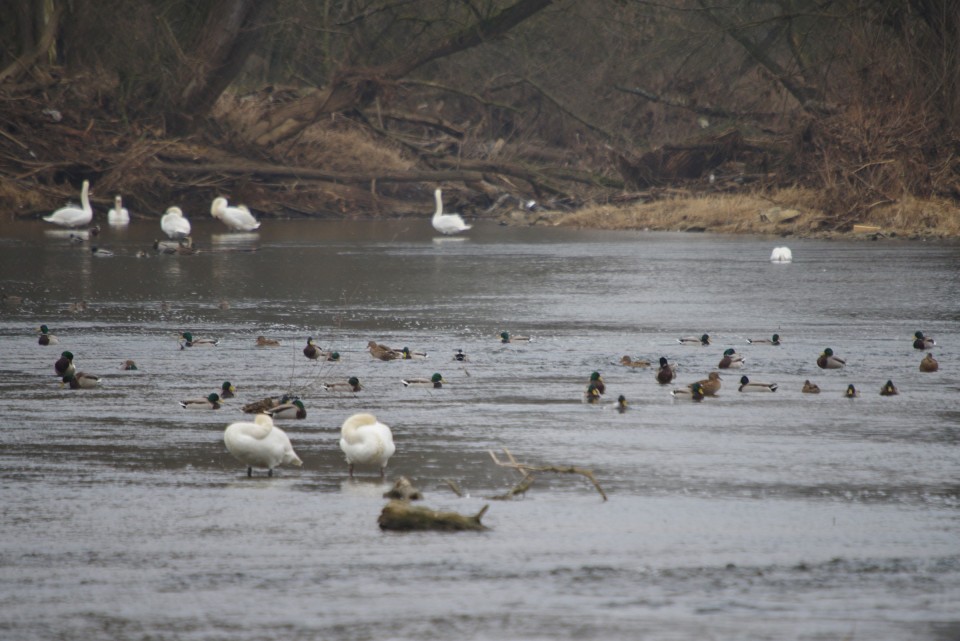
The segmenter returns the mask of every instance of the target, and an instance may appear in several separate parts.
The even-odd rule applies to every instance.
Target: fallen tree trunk
[[[378,519],[379,526],[382,530],[399,531],[421,531],[425,530],[446,531],[481,531],[489,529],[479,521],[490,506],[486,505],[474,516],[465,516],[455,512],[445,512],[437,511],[424,507],[414,506],[405,501],[391,500],[383,509]]]

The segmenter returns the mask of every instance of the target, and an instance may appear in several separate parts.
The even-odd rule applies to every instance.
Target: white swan
[[[182,210],[178,207],[174,206],[169,208],[161,219],[161,229],[170,239],[179,239],[184,238],[190,235],[191,229],[190,223],[184,216]]]
[[[771,254],[770,261],[777,263],[787,263],[792,262],[792,253],[790,249],[784,245],[780,247],[775,247]]]
[[[122,199],[120,195],[115,195],[115,206],[108,211],[108,224],[116,226],[128,225],[130,221],[129,211],[122,206]]]
[[[48,216],[44,217],[43,220],[65,227],[79,227],[89,224],[93,218],[93,211],[89,199],[89,180],[84,180],[82,185],[81,196],[82,208],[71,205],[58,209]]]
[[[432,219],[432,226],[439,232],[445,234],[454,234],[471,229],[472,226],[466,224],[460,215],[456,213],[448,214],[443,213],[442,193],[440,188],[435,190],[436,209]]]
[[[253,467],[268,469],[268,476],[272,476],[273,469],[283,464],[302,465],[302,461],[294,451],[288,436],[283,430],[275,426],[271,417],[265,414],[260,414],[255,417],[254,422],[236,422],[227,426],[224,433],[224,443],[232,456],[248,466],[247,473],[251,477]]]
[[[349,474],[352,478],[355,464],[373,464],[379,466],[381,479],[385,476],[385,468],[389,459],[395,452],[395,446],[390,428],[386,425],[379,422],[374,415],[367,413],[361,413],[350,416],[343,424],[341,430],[340,448],[344,452],[348,464]]]
[[[212,202],[211,209],[212,216],[220,220],[232,230],[241,231],[254,231],[260,227],[260,222],[256,220],[247,207],[242,205],[234,207],[227,204],[227,199],[223,197],[218,197]]]

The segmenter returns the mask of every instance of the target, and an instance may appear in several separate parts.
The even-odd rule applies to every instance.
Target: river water
[[[368,222],[266,221],[257,234],[228,234],[209,220],[194,220],[195,256],[156,255],[149,246],[160,233],[157,223],[137,220],[126,230],[105,229],[95,243],[117,254],[102,258],[39,222],[4,222],[0,229],[0,271],[4,293],[25,296],[21,305],[0,305],[0,475],[0,625],[8,639],[252,640],[257,639],[869,639],[960,639],[960,244],[948,242],[789,240],[795,262],[777,266],[766,259],[782,239],[477,225],[465,238],[435,238],[426,221]],[[252,477],[225,450],[221,434],[246,402],[288,390],[302,396],[308,418],[282,422],[305,466]],[[401,474],[413,479],[430,507],[471,514],[488,504],[485,533],[383,533],[377,527],[383,492]],[[356,411],[371,411],[391,427],[398,447],[383,484],[374,470],[361,468],[351,481],[338,444],[341,421]],[[674,399],[649,370],[618,366],[621,355],[678,362],[678,384],[705,378],[730,346],[748,359],[743,371],[726,371],[719,395],[698,404]],[[541,473],[524,498],[490,501],[519,481],[515,471],[494,465],[488,451],[505,449],[532,465],[574,465],[593,470],[608,502],[582,476]],[[73,352],[79,369],[105,377],[99,390],[61,389],[52,364],[64,348]],[[238,393],[219,411],[184,412],[177,401],[207,395],[229,379]],[[919,329],[936,338],[940,372],[920,373],[911,335]],[[424,360],[377,362],[365,351],[368,340],[429,352]],[[338,364],[311,363],[300,353],[308,336],[343,355]],[[608,389],[599,406],[582,403],[589,374],[600,370]],[[221,340],[217,348],[179,350],[176,335],[183,331]],[[774,394],[741,394],[736,387],[740,375],[780,385]],[[404,388],[399,380],[438,373],[448,382],[441,390]],[[357,376],[365,388],[357,394],[327,393],[319,384]],[[849,362],[843,370],[819,371],[814,361],[826,346]],[[35,329],[45,322],[60,339],[58,346],[39,347]],[[678,336],[710,334],[709,347],[683,347]],[[501,345],[497,334],[506,330],[534,341]],[[278,349],[253,346],[260,334],[282,341]],[[746,344],[777,332],[780,347]],[[897,397],[878,395],[887,378],[901,389]],[[820,384],[820,395],[800,394],[805,378]],[[610,408],[619,393],[629,400],[625,414]],[[842,397],[850,382],[862,391],[859,399]],[[138,371],[120,371],[124,359],[135,359]]]

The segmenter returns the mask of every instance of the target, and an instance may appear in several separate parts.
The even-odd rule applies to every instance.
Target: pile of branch
[[[538,465],[534,465],[518,462],[507,448],[502,449],[508,461],[501,461],[492,450],[488,453],[498,466],[511,468],[519,472],[523,477],[520,482],[504,494],[492,498],[496,500],[507,500],[516,496],[521,495],[527,491],[534,481],[534,472],[546,472],[562,474],[575,474],[583,476],[589,480],[604,500],[608,500],[607,496],[591,470],[574,466]]]

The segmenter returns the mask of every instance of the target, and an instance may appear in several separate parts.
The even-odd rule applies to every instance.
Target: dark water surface
[[[39,222],[0,224],[0,276],[5,293],[26,296],[22,305],[0,304],[0,479],[0,628],[8,639],[230,639],[849,639],[960,639],[960,244],[789,240],[796,262],[774,266],[766,260],[779,239],[476,226],[465,239],[435,239],[427,221],[343,223],[266,221],[258,234],[228,234],[209,220],[193,220],[198,256],[157,256],[148,247],[161,232],[155,222],[136,221],[126,230],[105,229],[97,243],[118,255],[102,259]],[[385,486],[370,468],[351,481],[338,445],[340,423],[355,411],[372,411],[393,429],[397,446],[387,477],[409,476],[425,493],[427,506],[472,514],[489,502],[484,534],[382,533],[376,523]],[[281,421],[305,465],[251,478],[225,450],[221,434],[245,402],[283,391],[299,392],[309,412],[305,421]],[[674,400],[649,371],[617,366],[620,355],[677,361],[682,384],[706,377],[728,346],[747,356],[745,370],[725,373],[720,395],[699,404]],[[524,499],[488,501],[517,482],[516,474],[493,464],[487,450],[505,448],[532,464],[573,464],[592,469],[611,500],[606,503],[583,477],[541,474]],[[102,389],[62,390],[52,364],[64,348],[74,352],[79,369],[104,376]],[[237,396],[217,412],[185,412],[177,401],[215,392],[225,379],[237,385]],[[379,362],[365,351],[369,340],[430,352],[427,361]],[[911,336],[918,328],[936,338],[940,373],[921,374]],[[344,356],[340,364],[314,364],[300,354],[308,335]],[[601,407],[580,402],[590,373],[601,370],[609,390]],[[175,335],[184,330],[222,340],[214,350],[179,350]],[[437,372],[449,382],[442,390],[404,389],[399,379]],[[739,375],[780,384],[777,393],[748,395],[736,392]],[[366,389],[357,394],[328,394],[319,384],[358,376]],[[827,346],[849,361],[845,370],[818,371],[814,359]],[[707,332],[714,338],[710,347],[681,347],[676,337]],[[40,347],[34,330],[43,322],[61,339],[57,347]],[[534,336],[530,344],[499,345],[502,330]],[[780,347],[747,345],[746,338],[782,335]],[[280,348],[254,348],[259,333],[283,341]],[[622,392],[632,408],[622,415],[608,406]],[[888,377],[901,389],[895,398],[877,394]],[[799,393],[805,378],[820,384],[818,397]],[[860,399],[842,398],[849,382],[861,389]],[[456,498],[444,480],[455,480],[468,495]],[[137,360],[139,372],[118,370],[127,358]],[[458,347],[470,356],[462,365],[451,358]],[[85,312],[67,310],[79,299],[89,302]]]

